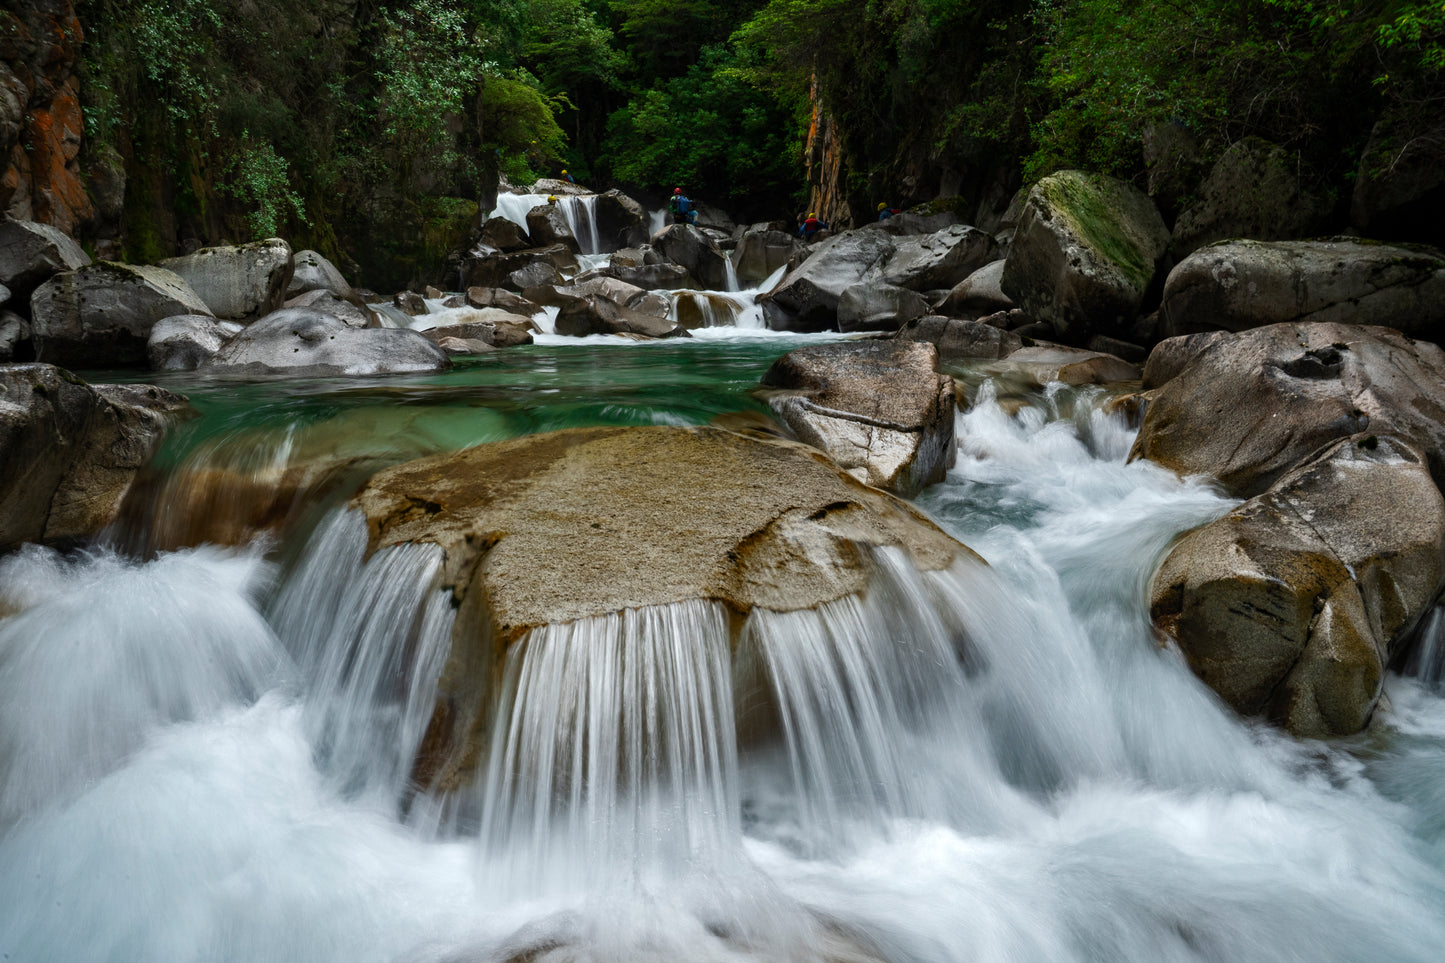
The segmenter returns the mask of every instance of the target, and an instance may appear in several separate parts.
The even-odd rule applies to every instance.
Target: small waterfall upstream
[[[869,589],[808,611],[736,613],[702,600],[626,611],[531,630],[502,656],[479,734],[483,757],[461,790],[435,796],[412,784],[414,758],[425,741],[456,625],[439,548],[414,543],[367,554],[360,516],[337,508],[296,546],[192,547],[141,560],[105,550],[65,553],[30,546],[0,562],[0,957],[12,960],[752,960],[845,961],[1116,960],[1434,960],[1445,937],[1445,700],[1428,671],[1389,680],[1393,711],[1369,736],[1341,744],[1300,743],[1228,713],[1152,635],[1142,599],[1153,564],[1177,533],[1226,512],[1234,502],[1147,464],[1124,464],[1131,433],[1095,389],[1053,388],[1012,414],[986,382],[959,423],[959,462],[920,504],[988,561],[921,573],[898,550],[871,551]]]
[[[557,196],[556,204],[573,236],[577,240],[583,255],[595,255],[604,253],[597,223],[596,210],[597,195],[593,194]],[[502,217],[527,230],[526,216],[532,209],[549,203],[549,195],[501,193],[497,198],[497,206],[490,212],[489,217]]]

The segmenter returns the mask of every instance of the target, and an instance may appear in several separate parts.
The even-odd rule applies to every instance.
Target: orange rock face
[[[82,181],[78,159],[83,133],[78,79],[74,74],[83,34],[70,0],[34,0],[19,5],[6,19],[10,41],[0,52],[0,78],[3,82],[5,104],[0,104],[0,121],[0,210],[14,217],[48,223],[73,236],[94,217],[93,207]]]

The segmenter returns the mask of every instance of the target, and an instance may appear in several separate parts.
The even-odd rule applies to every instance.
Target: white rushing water
[[[193,549],[143,562],[30,548],[0,565],[0,821],[0,960],[340,960],[1436,961],[1445,940],[1445,697],[1420,680],[1390,678],[1390,710],[1370,734],[1340,746],[1298,742],[1233,717],[1149,631],[1143,585],[1173,536],[1230,508],[1213,490],[1145,464],[1124,464],[1131,433],[1084,392],[1055,388],[1046,404],[1009,417],[986,388],[960,423],[959,463],[922,503],[990,563],[921,575],[898,554],[881,551],[869,594],[805,613],[754,612],[730,656],[726,612],[708,603],[660,607],[534,631],[508,657],[485,771],[448,814],[406,794],[406,762],[421,737],[452,614],[436,587],[436,550],[403,546],[361,561],[365,535],[355,518],[336,515],[283,571],[252,550]]]

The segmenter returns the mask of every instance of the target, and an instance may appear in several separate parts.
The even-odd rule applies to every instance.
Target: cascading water
[[[584,255],[594,255],[604,253],[597,224],[596,209],[597,194],[559,196],[555,202],[573,236],[577,241]],[[532,209],[549,203],[549,195],[501,193],[497,198],[497,205],[487,217],[502,217],[527,230],[526,216]]]
[[[1150,632],[1143,585],[1173,536],[1232,507],[1209,487],[1125,459],[1131,433],[1094,391],[1056,388],[1011,416],[986,383],[959,422],[959,462],[921,503],[989,562],[921,574],[896,552],[875,552],[869,591],[804,613],[755,611],[743,622],[713,603],[682,603],[537,629],[510,649],[489,725],[485,762],[447,820],[406,779],[453,629],[438,550],[411,544],[365,556],[366,533],[355,516],[336,512],[295,556],[269,563],[260,549],[189,548],[143,562],[108,553],[72,556],[33,547],[0,561],[0,951],[10,960],[1261,960],[1433,960],[1445,941],[1445,698],[1425,680],[1391,677],[1392,709],[1366,738],[1334,745],[1299,742],[1233,717]],[[535,400],[540,373],[518,389]]]

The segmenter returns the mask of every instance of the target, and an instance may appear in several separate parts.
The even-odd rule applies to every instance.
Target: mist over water
[[[664,606],[534,631],[509,652],[485,767],[454,800],[416,796],[407,779],[452,625],[434,549],[406,545],[363,560],[365,536],[356,517],[331,509],[298,544],[184,548],[141,560],[102,548],[68,555],[33,547],[0,561],[0,952],[8,960],[1167,960],[1436,960],[1445,941],[1445,702],[1428,671],[1388,680],[1390,707],[1364,736],[1338,744],[1302,743],[1230,714],[1150,632],[1144,586],[1171,539],[1233,507],[1206,483],[1125,461],[1132,433],[1095,389],[1050,389],[1013,414],[986,380],[959,421],[958,464],[919,503],[988,562],[921,574],[899,554],[879,551],[869,593],[804,613],[753,612],[730,654],[726,613],[710,603]],[[400,419],[379,441],[381,462],[549,428],[594,423],[698,423],[747,406],[746,389],[787,345],[774,341],[623,348],[600,364],[595,349],[534,348],[439,377],[313,385],[290,396],[194,392],[205,417],[165,453],[166,470],[183,473],[239,427],[304,451],[309,433]],[[779,716],[759,718],[757,693],[770,692]]]

